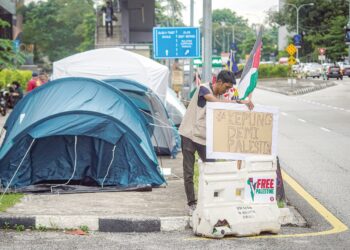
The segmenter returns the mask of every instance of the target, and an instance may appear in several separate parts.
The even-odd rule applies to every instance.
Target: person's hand
[[[246,104],[249,109],[249,110],[253,110],[254,109],[254,105],[253,102],[250,101],[247,103]]]

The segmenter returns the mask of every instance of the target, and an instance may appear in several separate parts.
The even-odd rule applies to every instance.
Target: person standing
[[[188,107],[185,115],[179,128],[179,132],[182,140],[183,165],[184,183],[188,207],[189,205],[189,213],[191,216],[196,207],[197,202],[195,196],[193,179],[195,159],[195,152],[197,151],[199,156],[203,162],[207,162],[206,153],[206,102],[229,102],[246,104],[250,110],[254,108],[254,106],[251,100],[233,100],[219,99],[225,92],[233,87],[236,83],[234,73],[223,69],[218,75],[215,87],[211,83],[207,84],[203,84],[197,89],[192,98]]]
[[[27,92],[30,92],[31,91],[37,87],[41,86],[42,84],[41,80],[40,80],[38,75],[35,71],[34,73],[33,71],[31,80],[28,81],[27,86]]]
[[[106,5],[102,7],[102,10],[105,14],[105,23],[106,33],[107,37],[112,37],[113,35],[113,14],[114,16],[113,7],[111,1],[107,0],[109,1],[106,1]]]

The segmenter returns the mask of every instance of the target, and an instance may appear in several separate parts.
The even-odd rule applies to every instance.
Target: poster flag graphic
[[[262,44],[262,28],[260,28],[257,38],[257,39],[251,52],[248,60],[243,70],[241,78],[238,87],[239,98],[242,100],[246,98],[250,93],[252,93],[256,86],[258,78],[258,69],[260,61],[261,52]]]

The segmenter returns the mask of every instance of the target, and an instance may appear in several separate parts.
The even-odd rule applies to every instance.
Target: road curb
[[[72,229],[82,227],[88,227],[90,231],[111,232],[119,233],[124,232],[160,232],[183,231],[190,228],[190,216],[164,217],[109,217],[103,216],[101,217],[89,215],[48,215],[26,216],[22,216],[0,215],[0,229],[16,229],[17,226],[24,226],[24,228],[35,229],[33,228],[57,230]],[[305,226],[303,222],[298,223],[300,215],[295,213],[293,209],[288,208],[284,208],[279,210],[281,211],[280,221],[283,226],[293,225],[296,226]]]
[[[48,215],[26,216],[22,216],[0,215],[0,229],[16,229],[16,227],[20,225],[30,229],[39,228],[58,230],[78,228],[84,226],[88,227],[91,231],[110,232],[157,232],[182,231],[189,228],[189,216],[167,217],[102,217],[86,215],[87,216],[77,215]]]
[[[5,229],[9,228],[16,229],[16,226],[22,225],[26,228],[35,228],[35,224],[36,220],[35,216],[0,216],[0,227],[1,229]]]
[[[307,87],[300,87],[296,89],[292,90],[282,90],[278,88],[271,87],[267,87],[262,85],[258,85],[257,88],[260,89],[274,92],[286,95],[300,95],[309,93],[315,91],[320,90],[337,85],[333,82],[330,83],[323,83],[315,86]]]

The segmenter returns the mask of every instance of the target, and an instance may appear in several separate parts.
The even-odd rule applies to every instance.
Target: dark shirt
[[[205,107],[207,101],[204,96],[208,94],[210,94],[210,90],[207,88],[203,86],[200,86],[199,93],[198,92],[198,97],[197,106],[201,107],[201,108]],[[211,85],[210,86],[211,88]]]

